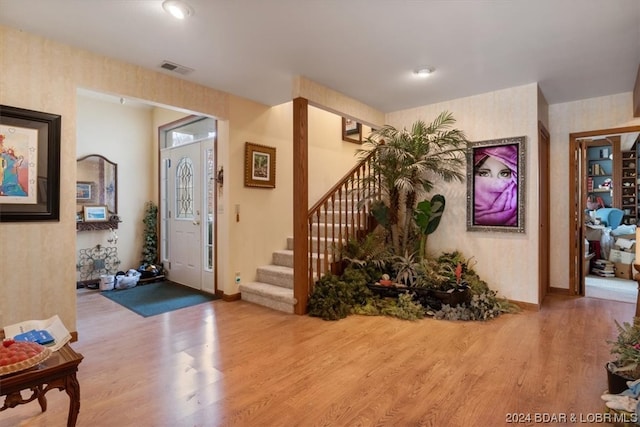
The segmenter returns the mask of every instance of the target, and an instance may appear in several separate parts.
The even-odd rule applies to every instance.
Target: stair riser
[[[345,238],[348,232],[350,237],[354,237],[357,229],[357,223],[355,226],[347,225],[343,224],[341,228],[336,225],[335,227],[330,224],[326,226],[323,224],[312,224],[311,231],[311,236],[324,238],[325,237],[338,239],[339,237]],[[365,224],[360,225],[364,228]]]
[[[275,265],[288,267],[293,269],[293,258],[294,260],[293,254],[289,254],[281,253],[275,252],[277,253],[273,253],[273,264]],[[312,263],[313,265],[314,271],[317,270],[317,255],[314,255]],[[334,258],[330,253],[328,256],[329,263]],[[319,258],[324,259],[324,253],[323,252]]]
[[[319,216],[321,223],[327,222],[328,223],[340,223],[338,222],[346,223],[350,223],[352,218],[354,218],[354,222],[357,222],[357,218],[359,218],[362,224],[367,216],[363,213],[354,215],[350,212],[343,212],[329,211],[327,212],[321,211]],[[317,222],[317,217],[314,216],[313,220]]]
[[[319,244],[319,249],[323,254],[326,246],[327,251],[331,251],[336,248],[337,248],[338,244],[338,239],[332,239],[326,240],[323,238],[321,238]],[[312,250],[317,252],[318,248],[318,237],[310,239],[312,240]],[[293,241],[292,237],[287,239],[287,250],[294,250]]]
[[[242,294],[242,300],[256,304],[273,309],[287,313],[293,314],[295,306],[294,304],[290,304],[280,301],[276,301],[264,296],[254,294],[246,292]]]
[[[284,254],[276,252],[274,252],[272,256],[272,263],[275,265],[284,266],[288,267],[293,268],[293,255],[291,254]]]
[[[290,274],[286,273],[270,271],[266,269],[259,267],[257,271],[257,281],[266,283],[290,289],[293,289],[293,270]]]
[[[283,300],[282,291],[275,291],[267,285],[271,285],[281,288],[293,290],[293,254],[289,252],[277,251],[272,254],[272,265],[257,268],[256,281],[263,284],[251,283],[240,287],[243,300],[288,313],[293,313],[295,305]],[[332,252],[335,248],[340,237],[344,240],[347,236],[347,229],[350,237],[354,237],[356,228],[360,219],[360,226],[364,227],[366,223],[366,217],[365,213],[360,213],[354,218],[350,212],[346,212],[354,204],[349,200],[336,205],[338,211],[320,212],[320,224],[313,224],[311,234],[312,250],[321,252],[312,256],[311,267],[315,274],[317,280],[320,275],[317,270],[324,271],[330,267],[325,267],[324,256],[326,250],[329,260],[333,259]],[[289,237],[286,242],[288,251],[293,251],[293,238]],[[337,224],[342,223],[342,227],[333,225],[334,220]],[[317,263],[320,256],[321,262]]]
[[[334,202],[328,201],[327,205],[328,209],[343,210],[361,209],[364,207],[359,206],[360,202],[358,198],[355,196],[353,201],[351,198],[336,199]]]

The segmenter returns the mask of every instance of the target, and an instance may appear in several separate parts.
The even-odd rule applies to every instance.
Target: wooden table
[[[33,401],[37,399],[43,412],[47,409],[46,393],[52,389],[65,390],[70,399],[67,427],[75,427],[80,407],[80,390],[76,375],[79,364],[84,357],[75,351],[67,344],[59,350],[52,353],[50,357],[38,365],[27,370],[0,376],[0,396],[6,397],[0,411]],[[25,399],[21,395],[21,390],[31,390],[31,396]]]

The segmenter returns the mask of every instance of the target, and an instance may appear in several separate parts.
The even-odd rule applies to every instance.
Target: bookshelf
[[[624,212],[624,216],[623,223],[628,224],[634,224],[637,220],[637,215],[638,211],[637,206],[638,189],[637,180],[637,154],[635,149],[633,150],[625,151],[621,151],[622,159],[621,196],[621,208]]]
[[[605,207],[613,207],[613,195],[611,186],[613,174],[612,146],[606,146],[598,145],[589,147],[587,151],[588,163],[587,189],[588,195],[595,197],[599,197],[603,200]]]

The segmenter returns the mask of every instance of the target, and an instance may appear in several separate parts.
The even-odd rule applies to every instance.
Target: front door
[[[167,185],[169,206],[169,257],[170,263],[169,278],[173,281],[197,289],[202,289],[202,220],[203,216],[202,205],[202,178],[200,147],[198,142],[170,149],[170,166],[168,170]]]

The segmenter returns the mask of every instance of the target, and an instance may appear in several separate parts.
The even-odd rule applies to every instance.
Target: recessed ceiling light
[[[432,74],[435,70],[435,68],[431,67],[424,67],[415,70],[414,73],[415,74],[421,77],[426,77]]]
[[[183,19],[190,16],[194,14],[194,9],[182,0],[165,0],[162,4],[163,9],[167,12],[173,16],[178,19]]]

